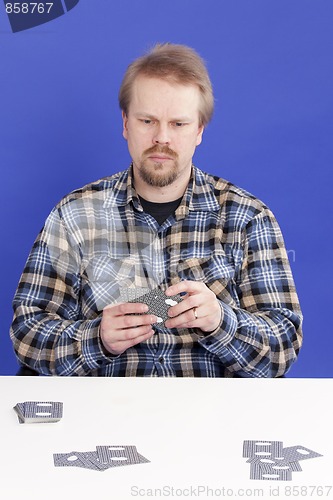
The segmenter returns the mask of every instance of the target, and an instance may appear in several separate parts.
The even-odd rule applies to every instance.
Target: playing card
[[[272,457],[276,457],[280,455],[283,447],[283,442],[281,441],[246,440],[245,440],[243,444],[243,458],[261,457],[268,458]],[[250,462],[250,460],[247,461]]]
[[[57,467],[77,467],[90,469],[95,470],[104,470],[108,468],[99,463],[96,452],[74,452],[76,451],[68,453],[57,453],[53,454],[54,464]]]
[[[140,297],[144,296],[152,290],[148,288],[136,287],[134,288],[122,288],[120,291],[120,295],[122,299],[126,302],[130,302],[134,301]]]
[[[18,416],[20,423],[34,423],[51,422],[55,422],[59,421],[62,417],[63,413],[63,403],[59,402],[31,401],[27,401],[23,403],[17,403],[14,408]]]
[[[276,457],[279,462],[281,466],[289,464],[291,462],[295,462],[299,461],[318,457],[323,456],[318,453],[303,446],[292,446],[290,447],[286,447],[282,449],[282,450]]]
[[[150,308],[146,314],[152,314],[158,317],[157,322],[162,324],[169,318],[168,314],[168,310],[171,306],[175,305],[180,302],[182,298],[179,294],[172,296],[166,296],[163,290],[159,288],[152,290],[146,291],[148,290],[143,288],[137,289],[128,288],[122,291],[121,290],[121,295],[125,301],[129,302],[144,303]]]
[[[139,454],[135,446],[121,445],[112,445],[108,446],[96,446],[97,454],[99,459],[102,464],[106,464],[110,467],[143,463],[149,463],[149,460]]]
[[[289,470],[293,472],[298,472],[303,470],[298,462],[290,462],[284,465],[278,459],[270,458],[266,458],[252,457],[247,460],[247,463],[256,464],[265,472],[274,474],[276,471],[283,470]]]
[[[138,453],[135,446],[109,445],[111,446],[97,446],[96,451],[78,452],[74,451],[69,453],[53,453],[54,466],[58,467],[76,467],[85,468],[93,470],[103,471],[110,468],[149,462],[150,461]]]
[[[261,464],[255,462],[251,463],[250,472],[250,479],[261,480],[277,480],[288,481],[292,480],[292,472],[290,468],[284,469],[273,470],[270,466]]]
[[[109,464],[102,464],[98,456],[97,451],[91,451],[89,452],[81,452],[79,458],[83,460],[87,463],[87,467],[85,468],[89,468],[102,471],[107,469],[110,467]]]

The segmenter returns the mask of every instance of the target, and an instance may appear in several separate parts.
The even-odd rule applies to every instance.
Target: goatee
[[[163,154],[169,157],[173,160],[172,164],[165,173],[165,167],[160,162],[156,162],[151,165],[147,166],[147,161],[143,159],[141,163],[141,167],[139,171],[139,174],[142,180],[151,186],[158,187],[165,187],[170,185],[177,179],[178,175],[178,161],[177,163],[178,154],[172,150],[167,146],[160,146],[156,145],[146,150],[143,154],[143,158],[147,158],[149,156],[155,153]]]

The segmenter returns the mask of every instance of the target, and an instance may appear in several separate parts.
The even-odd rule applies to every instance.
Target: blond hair
[[[168,43],[156,44],[151,51],[132,62],[128,67],[122,82],[119,93],[119,106],[127,116],[129,108],[134,80],[139,76],[144,76],[158,78],[174,83],[186,85],[194,85],[198,87],[201,98],[201,103],[199,111],[199,115],[200,125],[205,126],[211,119],[214,107],[214,100],[212,86],[205,63],[195,50],[187,46]]]

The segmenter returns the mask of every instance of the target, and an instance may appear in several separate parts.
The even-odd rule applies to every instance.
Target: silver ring
[[[193,312],[196,320],[197,318],[198,320],[197,309],[195,306],[193,309]]]

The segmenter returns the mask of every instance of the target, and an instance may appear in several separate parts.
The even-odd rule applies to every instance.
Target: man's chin
[[[159,163],[153,162],[152,166],[146,164],[141,166],[139,173],[142,180],[151,186],[158,187],[165,187],[171,185],[175,181],[177,177],[177,173],[174,168],[171,171],[169,166],[166,172],[164,168],[164,163]]]

